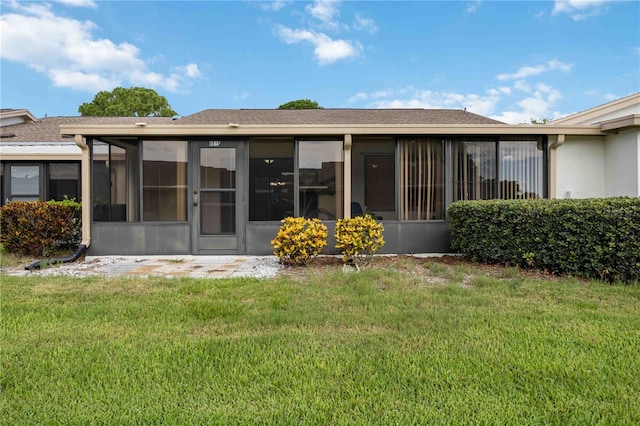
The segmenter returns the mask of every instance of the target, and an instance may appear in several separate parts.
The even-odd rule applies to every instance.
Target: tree
[[[141,87],[134,87],[128,88],[118,87],[111,91],[101,91],[97,93],[91,103],[84,103],[77,109],[82,116],[124,116],[145,117],[149,116],[162,117],[170,117],[178,115],[170,106],[166,98],[160,95],[152,89]]]
[[[278,109],[323,109],[323,107],[319,105],[316,101],[312,101],[308,99],[301,99],[288,102],[279,106]]]
[[[534,125],[541,125],[546,124],[552,121],[552,119],[550,118],[545,117],[541,118],[537,118],[539,119],[533,118],[530,119],[530,123]]]

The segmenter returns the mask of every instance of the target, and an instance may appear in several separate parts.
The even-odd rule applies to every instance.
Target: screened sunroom
[[[462,111],[420,110],[309,110],[284,112],[273,110],[208,110],[166,125],[94,126],[70,128],[85,147],[83,161],[89,164],[90,218],[90,254],[271,254],[270,243],[285,216],[317,217],[326,223],[331,235],[337,219],[369,213],[385,225],[384,253],[444,252],[450,251],[446,207],[458,200],[543,198],[548,196],[547,136],[524,133],[522,126],[509,126]],[[443,117],[451,121],[473,121],[469,123],[424,124],[420,122]],[[330,237],[327,253],[335,251]],[[517,127],[517,132],[499,132]]]

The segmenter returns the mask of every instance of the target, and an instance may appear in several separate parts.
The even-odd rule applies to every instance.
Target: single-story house
[[[557,154],[555,163],[550,169],[555,185],[550,196],[554,198],[577,198],[627,196],[640,197],[640,92],[632,95],[594,108],[552,121],[548,127],[576,126],[592,126],[600,129],[600,135],[579,135],[568,133],[551,138],[552,153]]]
[[[80,179],[81,150],[75,145],[73,137],[61,136],[58,126],[65,121],[57,117],[38,120],[27,109],[0,109],[0,200],[2,204],[14,200],[29,200],[50,199],[61,200],[66,197],[79,199],[81,194]]]
[[[445,252],[450,250],[446,207],[456,200],[603,197],[619,195],[640,196],[640,93],[543,125],[509,125],[462,110],[395,109],[241,110],[207,110],[177,119],[77,117],[59,125],[59,135],[70,135],[81,152],[81,182],[83,206],[83,241],[92,255],[113,254],[271,254],[270,243],[285,216],[318,217],[328,225],[331,236],[336,219],[370,212],[385,224],[385,253]],[[334,251],[331,240],[327,251]]]
[[[38,119],[25,109],[0,109],[0,204],[15,200],[29,201],[36,200],[61,200],[65,197],[80,200],[82,195],[80,174],[81,170],[82,150],[76,145],[74,135],[64,135],[60,133],[60,125],[81,122],[87,124],[133,124],[138,120],[134,117],[47,117]],[[171,118],[148,118],[156,123],[171,123]]]

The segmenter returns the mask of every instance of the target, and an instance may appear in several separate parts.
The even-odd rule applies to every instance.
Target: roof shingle
[[[256,109],[210,109],[177,119],[169,117],[46,117],[34,122],[27,122],[3,127],[0,131],[0,142],[73,142],[72,138],[60,134],[60,125],[132,125],[143,120],[148,125],[173,125],[177,126],[202,125],[227,125],[232,122],[241,125],[368,125],[473,124],[505,124],[498,121],[462,110],[440,109],[320,109],[298,110]]]
[[[505,124],[498,121],[462,110],[444,109],[318,109],[296,110],[261,109],[209,109],[175,120],[174,123],[180,125],[225,125],[229,123],[236,123],[242,125],[368,125],[443,124]]]
[[[47,117],[34,122],[29,122],[2,127],[0,130],[0,142],[74,142],[73,138],[68,136],[65,137],[60,134],[60,124],[92,124],[107,125],[111,124],[115,125],[132,124],[143,121],[149,124],[169,124],[173,122],[172,118],[168,117]]]

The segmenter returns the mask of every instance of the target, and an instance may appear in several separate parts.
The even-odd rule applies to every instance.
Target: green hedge
[[[1,228],[0,241],[7,252],[28,256],[49,256],[60,250],[62,244],[77,246],[80,242],[82,230],[81,225],[81,204],[72,200],[56,201],[9,202],[0,208],[0,222]]]
[[[452,248],[477,260],[538,268],[558,274],[564,274],[615,281],[640,281],[640,198],[619,198],[570,200],[509,200],[463,201],[453,203],[448,209]]]

